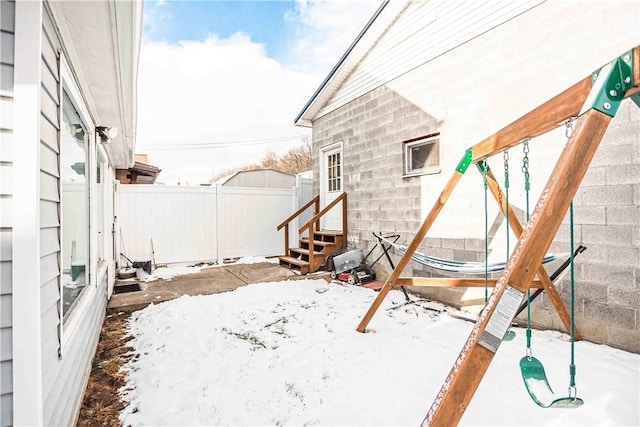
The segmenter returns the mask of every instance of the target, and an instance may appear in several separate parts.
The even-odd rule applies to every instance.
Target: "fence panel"
[[[304,178],[298,175],[296,188],[297,194],[297,208],[302,206],[313,198],[313,180],[310,178]],[[297,222],[294,223],[295,227],[290,230],[291,239],[290,244],[291,247],[296,247],[298,244],[298,229],[309,221],[313,217],[314,213],[313,207],[310,207],[297,218]],[[303,233],[302,237],[308,237],[308,230]]]
[[[119,221],[121,240],[121,251],[133,261],[152,259],[151,243],[153,239],[156,263],[170,263],[221,260],[234,257],[281,255],[284,249],[283,231],[277,231],[277,225],[298,208],[299,189],[271,189],[228,187],[178,187],[143,185],[120,185]]]
[[[150,260],[152,255],[151,246],[152,238],[156,263],[168,263],[216,260],[218,256],[216,223],[217,209],[216,187],[178,187],[143,185],[120,185],[120,215],[119,219],[122,244],[121,251],[132,260]]]
[[[230,187],[219,187],[219,202],[218,206],[219,230],[218,250],[220,258],[230,258],[242,256],[267,255],[281,255],[284,250],[284,233],[277,230],[278,224],[297,209],[295,189],[269,189]]]

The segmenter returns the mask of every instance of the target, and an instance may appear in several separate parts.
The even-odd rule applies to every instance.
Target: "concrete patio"
[[[203,267],[200,272],[176,276],[168,280],[159,279],[147,282],[135,279],[117,280],[116,287],[138,283],[141,289],[140,291],[113,294],[107,306],[107,312],[131,312],[142,309],[148,305],[167,301],[178,298],[184,295],[205,295],[231,291],[249,284],[267,282],[305,279],[310,278],[329,278],[329,274],[324,272],[303,276],[275,263],[264,262],[252,264],[228,264],[220,266]]]

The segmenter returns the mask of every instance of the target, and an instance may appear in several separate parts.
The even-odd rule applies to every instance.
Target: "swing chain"
[[[505,189],[509,188],[509,157],[508,148],[504,150],[504,163],[505,183]]]
[[[487,175],[488,165],[486,159],[483,159],[481,165],[482,163],[482,172],[484,188],[486,190],[488,186],[487,179]]]
[[[577,120],[577,117],[571,117],[560,124],[565,126],[565,135],[568,140],[571,136],[573,132],[574,124]]]
[[[525,185],[525,190],[528,191],[530,190],[529,159],[528,155],[529,151],[529,142],[532,138],[527,138],[523,140],[523,154],[524,152],[522,171],[524,175]]]

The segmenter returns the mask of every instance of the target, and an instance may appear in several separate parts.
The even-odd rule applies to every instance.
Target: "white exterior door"
[[[320,158],[320,197],[321,209],[336,199],[343,192],[343,157],[342,142],[338,142],[327,147],[321,149]],[[336,206],[321,219],[321,229],[326,230],[342,230],[342,207],[340,202]]]

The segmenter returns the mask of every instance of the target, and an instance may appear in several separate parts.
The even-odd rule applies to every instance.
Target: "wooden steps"
[[[286,266],[291,269],[299,270],[301,274],[306,274],[314,272],[324,265],[326,258],[347,245],[342,232],[336,231],[325,231],[314,232],[313,240],[310,242],[309,238],[301,238],[299,242],[301,247],[295,248],[289,248],[288,254],[279,257],[280,265]],[[311,249],[311,243],[314,245]],[[313,251],[313,256],[310,255]]]

